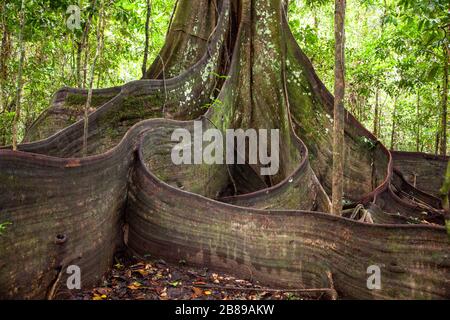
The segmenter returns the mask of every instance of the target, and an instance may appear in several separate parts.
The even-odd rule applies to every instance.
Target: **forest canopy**
[[[445,133],[447,119],[443,104],[445,70],[448,66],[449,24],[448,2],[444,0],[411,1],[407,0],[348,0],[347,5],[346,34],[347,84],[345,104],[349,111],[390,149],[445,154],[444,142],[449,143]],[[80,29],[70,30],[65,23],[69,16],[66,11],[72,0],[44,1],[31,0],[26,2],[24,38],[25,52],[23,71],[23,81],[22,110],[19,121],[19,139],[42,112],[48,108],[53,94],[62,86],[87,88],[88,75],[96,50],[96,22],[98,10],[93,1],[79,1],[81,12]],[[116,86],[142,77],[141,69],[145,48],[145,33],[147,1],[111,0],[105,8],[104,49],[96,64],[93,84],[95,89]],[[294,36],[313,64],[318,74],[330,91],[333,87],[334,36],[333,31],[334,8],[331,0],[291,0],[289,4],[289,23]],[[11,129],[15,111],[16,81],[19,60],[19,14],[21,2],[8,0],[0,5],[1,50],[0,59],[0,145],[9,145],[12,141]],[[152,0],[150,10],[148,61],[153,61],[162,47],[176,0]],[[85,32],[92,14],[91,28]],[[84,32],[87,40],[83,43]]]

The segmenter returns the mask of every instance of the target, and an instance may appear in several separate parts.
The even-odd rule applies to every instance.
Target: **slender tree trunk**
[[[61,50],[62,58],[62,62],[60,72],[60,82],[63,83],[64,83],[65,79],[67,78],[66,75],[65,69],[67,64],[67,58],[66,54],[64,50]]]
[[[86,40],[84,48],[84,55],[82,71],[82,88],[86,88],[87,86],[88,67],[88,63],[90,56],[90,51],[89,34],[89,30],[86,36]]]
[[[382,129],[381,131],[383,117],[381,116],[383,115],[381,111],[382,110],[384,110],[386,105],[387,95],[383,103],[380,105],[379,110],[378,130],[378,133],[380,137],[380,141],[381,140],[382,134]]]
[[[375,137],[378,137],[378,132],[379,114],[379,89],[377,86],[375,96],[376,101],[375,102],[374,121],[374,129],[373,133]]]
[[[14,118],[13,122],[12,133],[12,140],[13,150],[16,151],[17,149],[17,144],[18,136],[17,138],[18,130],[18,123],[20,118],[22,90],[23,86],[23,81],[22,77],[24,60],[25,56],[25,50],[23,38],[25,21],[25,0],[22,0],[21,5],[21,10],[19,16],[20,21],[19,42],[19,48],[20,54],[18,70],[17,81],[16,105]]]
[[[2,35],[0,49],[0,112],[7,111],[8,105],[8,101],[7,96],[4,91],[5,85],[7,83],[8,73],[8,61],[11,54],[11,44],[9,31],[8,26],[6,20],[6,4],[4,1],[1,7],[1,30],[3,30]]]
[[[97,1],[98,0],[93,0],[92,3],[92,9],[88,17],[83,33],[81,41],[78,43],[77,54],[77,59],[76,63],[77,69],[77,84],[80,89],[83,85],[81,65],[81,59],[83,51],[84,50],[85,50],[87,39],[89,33],[90,27],[94,13],[95,8]]]
[[[312,12],[314,28],[314,31],[317,32],[318,28],[318,21],[316,11],[317,10],[313,7],[311,8]],[[315,65],[315,58],[314,53],[310,58],[312,64]]]
[[[447,155],[447,134],[448,100],[449,78],[449,66],[450,50],[447,44],[444,48],[444,55],[445,59],[444,66],[443,91],[442,96],[442,109],[441,128],[441,132],[440,151],[441,155]]]
[[[381,127],[382,119],[381,114],[379,115],[378,128],[378,134],[380,137],[379,141],[380,139],[381,141],[382,133]]]
[[[283,1],[284,3],[284,11],[286,14],[287,21],[289,22],[289,0],[285,0]]]
[[[77,58],[77,48],[76,37],[74,33],[71,33],[71,42],[72,40],[71,53],[72,57],[71,58],[71,70],[70,83],[75,87],[78,85],[77,66],[76,62]]]
[[[376,91],[376,102],[375,106],[374,125],[374,136],[378,137],[381,133],[380,109],[379,98],[379,89],[377,86]],[[384,33],[385,27],[385,19],[382,19],[381,21],[380,36],[379,34],[380,38]],[[384,13],[383,14],[384,18],[385,16],[386,18],[388,9],[386,0],[384,0],[383,5],[384,3],[383,9]],[[384,104],[383,102],[383,106],[384,108]]]
[[[5,49],[6,45],[7,26],[5,22],[5,10],[6,6],[4,1],[0,8],[1,19],[0,22],[0,30],[3,30],[2,35],[0,47],[0,113],[4,111],[3,89],[5,81],[6,61]]]
[[[145,77],[147,69],[147,63],[148,59],[149,47],[150,36],[149,29],[151,16],[152,6],[151,0],[147,0],[147,12],[145,28],[145,45],[143,62],[142,67],[142,76]]]
[[[319,23],[317,17],[316,9],[314,7],[313,10],[313,18],[315,30],[318,30],[319,26]]]
[[[418,89],[417,93],[417,97],[416,114],[416,151],[419,152],[420,152],[420,127],[421,123],[420,122],[420,93]]]
[[[76,78],[77,86],[78,88],[82,88],[81,69],[81,57],[83,49],[84,46],[83,46],[81,42],[80,41],[77,45],[77,49],[76,68]]]
[[[104,16],[103,0],[100,0],[99,16],[98,20],[97,29],[97,46],[95,55],[91,65],[90,74],[89,84],[88,95],[84,111],[84,121],[83,144],[83,157],[87,156],[88,139],[89,123],[89,111],[91,104],[95,70],[96,63],[101,53],[103,46],[103,30],[105,21]]]
[[[440,125],[441,125],[439,122],[438,127],[438,132],[436,132],[435,137],[435,156],[438,156],[439,154],[440,138],[441,134],[440,133]]]
[[[390,146],[390,150],[394,150],[395,149],[396,141],[396,134],[397,116],[397,97],[395,97],[394,102],[394,107],[392,117],[392,124],[391,137]]]
[[[346,0],[335,0],[335,86],[334,117],[333,152],[333,166],[332,189],[332,213],[336,215],[341,215],[342,211],[344,175],[344,142],[344,129],[345,125],[344,110],[345,82],[345,10]]]
[[[8,111],[8,99],[5,93],[5,84],[7,83],[8,71],[8,60],[10,55],[11,49],[10,51],[11,46],[9,33],[8,26],[6,22],[6,4],[4,1],[0,7],[1,11],[0,29],[4,31],[1,33],[0,58],[0,114]],[[7,129],[4,127],[0,129],[0,145],[7,145]]]

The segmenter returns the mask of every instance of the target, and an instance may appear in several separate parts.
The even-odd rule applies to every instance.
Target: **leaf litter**
[[[206,268],[189,266],[182,260],[178,264],[168,263],[163,260],[150,260],[144,261],[134,258],[123,256],[116,256],[113,268],[105,278],[101,286],[88,290],[74,291],[60,291],[59,296],[64,299],[81,300],[296,300],[327,299],[327,295],[323,293],[298,293],[291,291],[264,287],[257,282],[237,278],[233,276],[212,271]]]

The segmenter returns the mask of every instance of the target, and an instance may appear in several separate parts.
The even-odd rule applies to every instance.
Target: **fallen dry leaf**
[[[140,270],[135,270],[132,272],[138,273],[142,276],[145,277],[149,275],[149,271],[144,269],[138,269]]]
[[[137,290],[142,286],[139,282],[135,282],[131,284],[132,285],[126,286],[131,290]]]
[[[193,287],[192,290],[194,292],[193,297],[195,298],[199,297],[203,294],[203,290],[197,287]]]
[[[165,287],[160,294],[160,297],[165,300],[166,298],[167,300],[167,288]]]
[[[96,293],[95,292],[92,298],[92,300],[96,300],[97,301],[107,299],[107,296],[105,295],[100,295]]]

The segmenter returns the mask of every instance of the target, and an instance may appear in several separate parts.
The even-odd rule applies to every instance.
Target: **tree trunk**
[[[19,16],[20,22],[19,41],[18,46],[19,44],[19,50],[20,54],[17,79],[17,84],[16,105],[12,131],[13,150],[17,150],[18,130],[18,123],[20,119],[21,103],[23,83],[22,75],[23,71],[23,67],[25,56],[25,50],[23,36],[24,38],[25,16],[25,0],[22,0],[21,5],[20,18]]]
[[[416,115],[416,151],[419,152],[420,152],[420,131],[421,126],[420,115],[420,92],[418,89],[417,94]]]
[[[143,78],[145,77],[147,70],[147,63],[149,51],[149,47],[150,35],[149,29],[150,23],[151,18],[152,6],[151,0],[147,0],[147,11],[145,27],[145,42],[144,55],[142,67],[142,72]]]
[[[394,99],[394,103],[392,117],[392,126],[391,133],[390,150],[394,151],[395,150],[396,142],[396,134],[397,116],[397,95]]]
[[[345,4],[346,0],[336,0],[335,3],[335,89],[334,112],[333,148],[333,177],[332,200],[332,213],[335,215],[341,215],[342,211],[344,175],[344,129],[345,125],[344,110],[345,82]]]
[[[374,128],[373,132],[375,137],[378,137],[379,133],[378,134],[379,122],[379,89],[377,86],[375,96],[376,101],[375,102],[374,121],[373,128]]]
[[[443,83],[442,102],[441,128],[441,132],[440,151],[441,155],[447,155],[447,133],[448,111],[448,101],[449,79],[449,69],[450,49],[448,43],[444,46],[444,60],[445,58],[444,67]]]
[[[0,54],[0,112],[4,112],[6,109],[7,103],[6,99],[4,95],[4,85],[6,82],[7,72],[7,65],[9,54],[9,49],[10,45],[9,40],[8,27],[6,21],[6,4],[4,1],[1,6],[0,18],[1,18],[0,24],[3,31],[1,35]]]
[[[0,22],[1,30],[4,30],[1,34],[0,55],[0,114],[8,112],[8,108],[9,100],[7,95],[5,91],[5,85],[8,80],[8,62],[11,52],[11,45],[9,32],[8,27],[6,20],[7,15],[6,12],[6,4],[7,3],[3,2],[0,8],[1,11],[0,14],[1,21]],[[7,138],[8,131],[7,126],[3,126],[5,127],[0,128],[0,145],[6,145],[7,141],[6,136]]]
[[[83,144],[83,155],[87,157],[88,149],[88,145],[89,123],[89,115],[92,98],[94,78],[95,74],[95,69],[97,60],[101,54],[103,46],[103,31],[105,22],[104,15],[104,5],[103,0],[100,0],[100,4],[98,21],[97,26],[97,43],[96,52],[91,66],[90,73],[88,95],[87,100],[85,105],[84,114],[84,121]]]
[[[439,154],[440,143],[441,133],[441,128],[440,130],[441,124],[439,120],[439,124],[438,122],[437,127],[438,129],[435,135],[435,156],[438,156]]]
[[[95,10],[97,0],[92,0],[92,6],[91,11],[86,22],[85,29],[84,27],[83,32],[81,40],[78,44],[77,53],[77,59],[76,63],[77,69],[77,83],[79,88],[83,88],[83,80],[81,63],[83,51],[84,50],[86,49],[86,45],[88,36],[90,29],[90,27]],[[87,61],[84,62],[87,63]]]
[[[88,74],[88,64],[90,57],[90,44],[89,40],[90,40],[89,34],[89,30],[88,29],[86,36],[86,40],[84,46],[84,55],[82,71],[82,87],[83,89],[87,87],[87,83],[88,79],[87,80]]]

